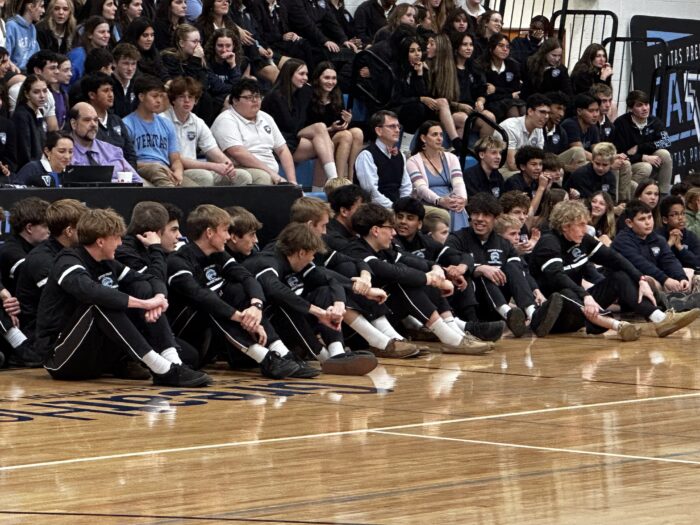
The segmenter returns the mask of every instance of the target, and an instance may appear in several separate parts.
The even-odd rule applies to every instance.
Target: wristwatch
[[[251,306],[255,307],[262,311],[264,309],[263,304],[262,302],[258,301],[251,303]]]

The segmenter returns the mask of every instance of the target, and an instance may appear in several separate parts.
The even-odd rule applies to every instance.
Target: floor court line
[[[368,433],[398,436],[405,436],[426,439],[445,441],[487,445],[534,450],[548,452],[560,452],[574,454],[616,458],[617,459],[640,460],[670,463],[676,463],[692,465],[700,465],[700,461],[685,460],[679,459],[649,456],[644,456],[588,451],[577,449],[572,449],[529,445],[459,438],[454,438],[443,436],[436,436],[417,434],[377,430],[373,430]]]
[[[407,429],[494,419],[580,410],[586,409],[652,402],[687,398],[700,397],[700,393],[690,393],[646,398],[639,398],[606,402],[566,406],[515,412],[458,418],[445,420],[344,431],[243,441],[219,443],[212,444],[132,452],[99,456],[94,456],[14,465],[0,466],[0,472],[74,464],[149,456],[154,455],[234,447],[288,442],[329,437],[369,433],[382,431],[386,432]]]

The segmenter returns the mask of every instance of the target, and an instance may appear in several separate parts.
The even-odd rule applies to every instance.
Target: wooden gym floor
[[[257,374],[214,369],[215,385],[207,389],[174,389],[114,380],[68,383],[53,381],[41,370],[0,371],[0,524],[165,524],[234,523],[269,524],[661,524],[698,524],[700,472],[700,321],[690,327],[662,340],[647,336],[634,343],[577,335],[540,339],[502,340],[493,354],[483,357],[432,355],[414,360],[386,361],[369,377],[321,376],[315,380],[268,381]]]

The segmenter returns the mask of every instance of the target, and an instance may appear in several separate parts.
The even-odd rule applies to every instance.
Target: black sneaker
[[[545,337],[551,330],[554,324],[558,318],[561,312],[563,304],[563,300],[561,294],[554,292],[543,304],[536,308],[531,320],[530,327],[537,337]]]
[[[294,361],[298,366],[298,370],[291,374],[289,377],[300,378],[314,378],[321,374],[321,370],[318,369],[312,366],[292,352],[290,352],[283,358]]]
[[[518,338],[522,337],[525,333],[527,329],[526,322],[526,315],[520,308],[514,307],[509,310],[506,319],[506,324],[513,334],[514,337]]]
[[[483,322],[479,321],[469,321],[465,323],[465,331],[469,332],[475,337],[483,341],[490,341],[494,342],[499,340],[501,338],[506,325],[504,321]]]
[[[34,350],[30,342],[27,340],[16,348],[12,349],[10,354],[8,356],[8,365],[11,367],[17,367],[38,368],[43,365],[43,360],[39,354]]]
[[[378,364],[376,356],[369,352],[357,351],[359,352],[347,352],[343,354],[339,354],[328,359],[322,363],[321,368],[324,373],[338,375],[349,375],[358,376],[367,374],[376,368]]]
[[[172,363],[170,369],[165,374],[157,374],[153,373],[153,384],[160,386],[187,387],[195,387],[208,386],[213,382],[211,377],[207,374],[203,372],[193,370],[184,364],[180,365]]]
[[[292,376],[300,369],[300,365],[295,360],[286,358],[273,351],[268,351],[268,353],[260,364],[261,373],[265,376],[274,379],[282,379],[286,377]]]

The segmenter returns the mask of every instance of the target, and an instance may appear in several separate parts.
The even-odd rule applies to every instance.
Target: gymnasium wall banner
[[[633,16],[630,25],[630,35],[634,38],[660,38],[664,40],[668,48],[666,59],[667,70],[663,80],[658,77],[657,84],[660,88],[654,102],[652,112],[661,118],[668,132],[672,145],[670,149],[674,160],[674,173],[680,173],[683,177],[691,170],[700,172],[700,20],[667,18],[644,16]],[[651,84],[654,71],[663,61],[663,53],[659,44],[647,43],[632,44],[633,81],[636,88],[648,91]]]

